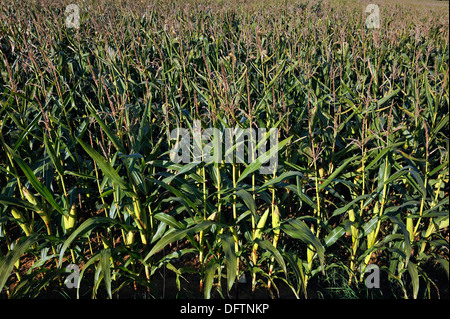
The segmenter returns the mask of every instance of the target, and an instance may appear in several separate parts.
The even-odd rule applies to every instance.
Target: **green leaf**
[[[64,243],[61,249],[59,259],[59,266],[61,267],[62,263],[62,259],[66,250],[72,242],[76,238],[83,235],[93,229],[97,227],[101,227],[110,226],[118,224],[117,221],[108,217],[91,217],[80,225],[67,239]]]
[[[302,173],[294,171],[290,171],[282,173],[280,176],[279,176],[268,181],[261,186],[258,190],[258,192],[262,191],[263,190],[271,185],[276,184],[282,181],[284,181],[294,176],[298,176],[302,177],[304,176]]]
[[[388,94],[379,100],[378,99],[377,103],[379,107],[381,106],[389,100],[395,96],[400,92],[400,90],[399,88],[392,91]]]
[[[140,149],[144,143],[144,129],[149,126],[148,125],[148,119],[151,113],[151,109],[152,97],[150,94],[150,98],[149,98],[143,113],[142,116],[139,128],[136,144],[138,145],[137,150],[138,152]]]
[[[164,213],[158,213],[154,215],[154,219],[155,218],[168,225],[175,228],[175,229],[182,230],[186,228],[186,226],[182,223],[178,221],[172,216],[168,214]]]
[[[31,169],[8,145],[4,144],[4,145],[8,151],[20,167],[24,173],[28,180],[35,189],[61,214],[64,215],[63,209],[57,204],[48,188],[39,181]]]
[[[143,260],[145,262],[149,258],[156,253],[161,250],[169,244],[175,241],[180,240],[184,238],[189,235],[192,235],[206,229],[211,226],[213,222],[209,220],[205,220],[199,224],[187,229],[173,231],[164,236],[160,239],[146,256]]]
[[[379,218],[378,216],[375,216],[368,221],[362,226],[363,230],[363,232],[361,236],[366,236],[374,230],[377,225]]]
[[[85,150],[88,154],[95,162],[99,167],[105,175],[106,177],[110,178],[113,182],[119,186],[129,195],[136,198],[138,196],[131,189],[129,184],[124,181],[110,164],[96,151],[80,139],[76,138],[79,143]]]
[[[297,254],[289,251],[288,252],[284,252],[283,255],[288,262],[288,263],[291,267],[297,280],[298,284],[298,286],[301,286],[303,291],[306,297],[306,287],[305,285],[302,261],[298,256]]]
[[[362,156],[356,155],[344,161],[344,163],[335,170],[324,182],[320,184],[319,189],[319,191],[323,189],[327,186],[334,180],[336,176],[340,174],[343,169],[351,162],[355,161]]]
[[[5,257],[0,260],[0,292],[3,288],[14,267],[14,265],[33,243],[37,241],[38,237],[38,234],[33,234],[22,241],[18,244],[10,251],[8,253]]]
[[[405,260],[405,264],[408,265],[410,256],[412,251],[412,248],[410,240],[410,234],[406,226],[400,219],[398,216],[388,216],[391,221],[399,226],[404,236],[404,246]]]
[[[315,210],[317,210],[317,204],[307,195],[303,192],[301,190],[298,183],[297,184],[296,186],[292,185],[287,185],[286,188],[290,190],[299,196],[300,199],[308,205]]]
[[[382,215],[393,216],[398,215],[404,208],[409,207],[418,207],[416,206],[420,205],[420,201],[412,200],[401,204],[402,205],[395,206],[391,206],[385,209],[384,214]]]
[[[305,243],[309,244],[313,246],[319,258],[323,272],[324,270],[324,258],[325,260],[324,251],[325,251],[323,246],[320,242],[318,238],[313,234],[308,226],[302,221],[298,219],[290,219],[286,221],[290,224],[284,223],[280,226],[283,231],[290,236],[294,238],[299,239]]]
[[[222,245],[225,255],[226,264],[227,272],[227,283],[228,291],[230,291],[235,281],[237,273],[237,257],[235,253],[235,242],[232,236],[228,234],[222,236]]]
[[[328,234],[325,238],[324,241],[324,247],[325,249],[329,247],[335,243],[340,238],[345,234],[345,227],[342,225],[338,225],[330,232]]]
[[[106,134],[114,145],[118,151],[124,154],[128,154],[124,147],[120,140],[116,137],[105,123],[100,119],[96,113],[97,112],[93,106],[88,106],[88,108],[91,113],[97,122],[101,127]]]
[[[378,164],[381,158],[388,152],[393,148],[395,148],[398,146],[402,145],[404,142],[399,142],[388,146],[380,151],[370,163],[366,166],[365,165],[365,169],[366,174],[367,172],[373,165]],[[375,150],[371,152],[374,152],[378,150]]]
[[[448,205],[449,203],[449,197],[445,197],[445,198],[435,205],[430,209],[423,212],[423,217],[433,217],[432,212],[440,208],[444,205]],[[448,211],[447,211],[446,215],[447,213],[447,217],[448,215]],[[1,195],[0,197],[1,199]],[[445,206],[444,207],[445,209]]]
[[[264,154],[258,157],[254,162],[250,163],[242,173],[238,180],[237,181],[238,183],[244,179],[245,177],[259,169],[262,165],[270,159],[270,153],[273,152],[273,148],[276,148],[277,153],[279,151],[291,140],[292,136],[291,136],[278,143],[274,146],[268,151]]]
[[[58,173],[59,175],[63,176],[64,172],[64,170],[60,162],[56,153],[48,139],[47,135],[45,133],[44,135],[44,144],[47,150],[47,152]]]
[[[210,293],[212,288],[215,272],[219,265],[215,260],[211,260],[208,264],[205,271],[205,278],[204,295],[205,299],[210,299]]]
[[[409,262],[407,268],[409,273],[411,277],[411,283],[413,287],[413,298],[416,299],[417,299],[418,294],[419,290],[419,277],[418,273],[417,266],[415,263],[411,262]]]
[[[255,239],[256,244],[258,244],[260,248],[261,248],[270,252],[277,261],[282,268],[285,273],[286,277],[287,275],[287,270],[286,265],[282,256],[275,246],[273,246],[271,242],[267,240],[263,240]]]
[[[84,273],[90,266],[92,264],[97,260],[99,259],[101,255],[101,251],[100,251],[90,258],[85,264],[83,268],[80,273],[78,280],[77,293],[77,299],[79,299],[79,290],[81,285],[80,284],[83,277]]]
[[[255,217],[256,213],[256,204],[251,194],[248,192],[242,189],[236,192],[237,197],[238,196],[242,199],[248,208]]]
[[[179,164],[167,167],[168,169],[172,169],[177,170],[177,172],[163,179],[163,182],[167,184],[168,184],[175,178],[187,172],[189,172],[198,165],[201,163],[199,162],[193,162],[182,166]]]
[[[197,212],[198,212],[198,208],[196,204],[195,204],[185,195],[180,191],[172,186],[162,181],[154,179],[149,179],[150,182],[161,186],[165,188],[171,192],[179,198],[184,206],[190,211],[190,209],[192,209]]]
[[[443,268],[445,270],[447,277],[448,279],[449,277],[449,261],[443,258],[439,257],[438,256],[437,260]]]
[[[333,217],[341,214],[347,212],[349,208],[355,204],[357,202],[359,202],[364,199],[372,196],[372,194],[365,194],[357,197],[350,202],[348,203],[344,206],[335,210],[332,215],[331,217]]]
[[[111,255],[111,250],[109,249],[103,249],[100,253],[100,264],[102,271],[103,275],[103,279],[108,293],[109,299],[112,299],[111,286],[111,265],[110,261]]]
[[[38,206],[34,205],[27,201],[13,197],[6,196],[0,195],[0,203],[9,206],[9,205],[19,207],[26,209],[29,209],[33,211],[37,211],[41,209]]]

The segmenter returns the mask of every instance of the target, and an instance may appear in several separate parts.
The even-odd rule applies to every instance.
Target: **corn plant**
[[[434,298],[448,295],[448,202],[449,48],[448,4],[379,3],[380,28],[368,28],[366,8],[363,2],[254,0],[243,3],[235,1],[86,1],[77,5],[80,25],[69,24],[68,1],[4,1],[0,9],[0,295],[10,298],[39,297],[55,292],[67,298],[152,298],[196,295],[205,298],[236,298],[239,286],[258,297],[262,291],[274,299],[286,292],[299,299],[315,296],[316,284],[338,272],[351,290],[361,288],[369,265],[377,264],[397,298]],[[188,161],[175,161],[182,138],[172,132],[186,133]],[[67,286],[70,265],[80,267],[79,284],[74,290]],[[270,174],[261,173],[273,151],[278,158]],[[175,277],[176,292],[165,290],[168,271]],[[275,129],[278,143],[270,143]]]

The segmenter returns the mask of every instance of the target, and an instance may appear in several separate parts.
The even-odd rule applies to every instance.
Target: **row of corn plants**
[[[82,1],[3,1],[0,9],[0,296],[10,298],[35,298],[55,290],[65,297],[117,298],[131,295],[123,291],[132,288],[134,296],[165,297],[159,277],[169,272],[179,291],[191,290],[206,298],[227,296],[246,279],[253,294],[262,290],[276,298],[284,286],[296,298],[314,297],[312,284],[337,267],[346,279],[346,286],[362,288],[367,266],[375,263],[401,298],[435,298],[448,292],[448,215],[449,41],[448,3],[437,6],[380,3],[381,28],[366,28],[365,2],[249,1]],[[266,129],[267,134],[246,136],[240,146],[217,145],[223,155],[217,160],[204,160],[213,140],[191,138],[212,129],[239,135],[244,129]],[[186,128],[192,141],[191,158],[200,152],[202,161],[176,162],[170,154],[178,142],[170,133],[176,128]],[[68,264],[79,266],[79,286],[72,291],[67,285]],[[278,163],[271,174],[259,173],[271,150],[277,152]],[[68,4],[78,5],[80,28],[67,26]],[[278,129],[278,145],[270,144],[270,129]],[[238,147],[244,147],[245,160],[236,156]]]

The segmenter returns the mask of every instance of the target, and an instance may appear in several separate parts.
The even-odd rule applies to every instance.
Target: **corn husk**
[[[13,216],[19,224],[19,225],[27,236],[29,236],[32,232],[31,227],[29,226],[25,217],[21,212],[14,208],[13,209],[12,207],[11,212]]]
[[[75,227],[77,218],[76,210],[76,206],[74,203],[71,207],[69,214],[66,217],[65,215],[63,216],[64,228],[67,230],[65,231],[70,231]]]

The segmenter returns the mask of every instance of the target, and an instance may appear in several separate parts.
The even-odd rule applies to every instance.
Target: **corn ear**
[[[65,214],[63,217],[64,227],[66,231],[70,231],[75,227],[77,218],[76,210],[76,206],[74,203],[71,207],[69,214],[66,216]]]
[[[127,206],[126,208],[128,212],[134,219],[139,230],[141,237],[142,242],[145,246],[147,244],[147,240],[145,234],[145,228],[141,221],[135,213],[131,211]]]
[[[217,217],[217,212],[215,212],[211,214],[207,219],[207,220],[216,221]]]
[[[47,228],[48,234],[50,234],[50,227],[51,219],[47,212],[42,208],[42,205],[39,205],[37,200],[31,192],[29,192],[27,188],[23,187],[23,193],[26,199],[32,204],[41,208],[37,211],[38,214],[44,222]]]
[[[31,227],[29,226],[25,217],[21,212],[14,208],[13,209],[12,207],[11,212],[13,216],[19,224],[19,225],[27,236],[29,236],[32,232]]]
[[[406,218],[406,227],[409,233],[410,237],[410,241],[414,240],[413,239],[414,233],[414,226],[413,219],[411,218]]]
[[[272,216],[272,220],[273,234],[274,232],[273,239],[273,245],[276,249],[277,244],[280,234],[280,216],[279,209],[277,205],[274,205],[273,208]],[[272,262],[269,269],[269,274],[272,274],[274,266],[273,262],[274,258],[272,258]],[[271,286],[271,282],[269,280],[268,285],[269,288]]]
[[[254,241],[258,240],[256,239],[261,239],[262,235],[262,231],[264,228],[271,208],[267,208],[263,215],[260,218],[256,227],[256,229],[254,233]],[[257,253],[258,245],[256,242],[253,246],[251,255],[252,259],[254,265],[256,265],[257,259]],[[256,273],[253,273],[252,284],[252,291],[254,291],[256,286]]]
[[[356,240],[358,235],[357,230],[357,229],[353,224],[355,221],[356,220],[354,211],[355,210],[351,209],[348,211],[349,217],[350,222],[352,222],[351,228],[352,242],[354,243]]]
[[[125,245],[128,247],[132,246],[135,242],[135,231],[128,231],[128,232],[125,238],[124,237],[125,243]]]
[[[367,236],[367,245],[368,249],[372,248],[375,243],[376,237],[376,229],[375,227]],[[375,215],[373,216],[377,216],[379,212],[379,208],[378,201],[375,205],[373,214]],[[370,259],[370,256],[368,256],[369,258],[367,259]]]
[[[273,239],[273,243],[274,247],[276,247],[280,234],[280,214],[279,209],[277,205],[276,206],[275,204],[274,209],[272,216],[272,224],[274,236]]]
[[[325,170],[322,168],[319,169],[319,174],[320,178],[323,178],[325,175]]]
[[[262,230],[264,229],[270,210],[268,207],[258,222],[254,237],[254,240],[259,239],[261,239],[262,234]],[[253,246],[253,253],[252,251],[253,259],[254,263],[256,263],[256,253],[258,246],[259,245],[255,243]]]
[[[37,200],[36,199],[32,193],[28,191],[28,189],[24,187],[23,188],[23,193],[25,197],[28,201],[29,202],[32,204],[37,206],[38,204]]]

